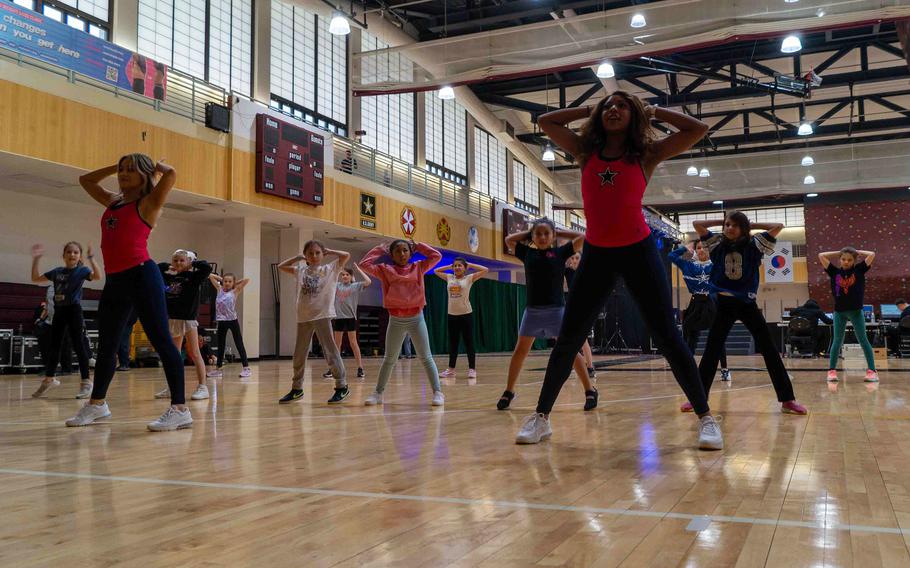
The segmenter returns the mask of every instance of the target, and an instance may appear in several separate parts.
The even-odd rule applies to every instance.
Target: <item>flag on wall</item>
[[[793,282],[793,254],[792,243],[788,241],[777,241],[775,248],[773,253],[764,257],[763,264],[766,282],[771,283]]]

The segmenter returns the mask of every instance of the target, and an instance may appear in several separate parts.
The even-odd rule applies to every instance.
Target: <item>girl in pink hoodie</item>
[[[426,304],[424,282],[424,277],[442,258],[442,254],[423,242],[415,244],[398,238],[387,245],[377,245],[358,263],[361,269],[379,280],[382,288],[383,306],[389,311],[390,317],[386,335],[385,352],[375,392],[365,400],[367,406],[382,404],[384,391],[406,335],[410,336],[418,357],[425,370],[433,390],[432,406],[440,406],[445,403],[439,380],[437,367],[430,351],[427,327],[423,315],[423,308]],[[425,260],[410,262],[414,251],[424,255]],[[392,264],[377,261],[387,255],[392,258]]]

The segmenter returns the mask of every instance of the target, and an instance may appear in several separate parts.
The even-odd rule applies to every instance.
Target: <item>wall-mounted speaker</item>
[[[205,122],[206,126],[212,129],[227,133],[230,133],[230,112],[229,107],[210,102],[205,105]]]

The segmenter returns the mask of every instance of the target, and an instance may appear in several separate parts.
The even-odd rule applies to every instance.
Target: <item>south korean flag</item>
[[[775,245],[774,252],[765,256],[763,260],[763,264],[766,282],[773,283],[780,283],[793,282],[793,268],[792,243],[788,241],[778,241]]]

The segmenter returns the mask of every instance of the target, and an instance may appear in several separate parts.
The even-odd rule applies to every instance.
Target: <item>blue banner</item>
[[[155,99],[164,100],[166,92],[167,66],[49,18],[43,15],[4,0],[0,0],[0,46],[43,61],[63,67],[93,78]]]

